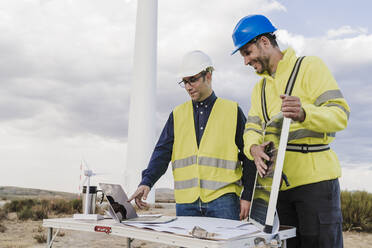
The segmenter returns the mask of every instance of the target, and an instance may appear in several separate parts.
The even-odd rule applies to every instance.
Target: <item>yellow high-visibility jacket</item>
[[[174,191],[176,203],[192,203],[200,197],[201,201],[205,202],[209,202],[216,199],[224,194],[233,192],[240,196],[242,188],[241,184],[242,168],[241,162],[238,159],[238,148],[235,143],[237,120],[237,103],[219,98],[217,98],[209,117],[209,118],[203,135],[198,148],[196,138],[192,102],[190,101],[178,106],[173,110],[174,124],[174,140],[172,156],[172,165],[174,180]]]
[[[330,71],[320,58],[311,56],[306,56],[302,62],[292,93],[292,95],[300,98],[302,106],[306,114],[305,120],[301,123],[292,121],[288,141],[289,144],[329,144],[335,139],[335,133],[346,128],[349,115],[350,109]],[[263,140],[262,131],[262,124],[264,121],[261,105],[261,92],[263,80],[266,77],[266,85],[265,89],[267,110],[269,118],[277,114],[281,111],[281,107],[282,101],[279,96],[285,92],[285,88],[290,75],[297,58],[293,49],[290,48],[284,51],[284,55],[277,67],[274,77],[270,76],[267,72],[258,75],[263,77],[254,87],[251,98],[251,106],[248,116],[244,134],[244,152],[249,159],[253,159],[249,148],[254,144],[262,144]],[[281,190],[284,190],[303,185],[337,178],[341,176],[341,170],[337,156],[332,149],[324,151],[304,153],[298,152],[286,151],[283,171],[289,179],[290,187],[282,183]]]

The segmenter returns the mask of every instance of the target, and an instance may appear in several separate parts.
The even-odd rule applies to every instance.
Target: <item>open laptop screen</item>
[[[110,215],[118,222],[130,224],[128,223],[143,223],[154,224],[167,223],[178,218],[175,216],[163,216],[159,214],[144,215],[138,216],[134,208],[130,202],[128,202],[128,198],[126,194],[120,185],[116,184],[111,184],[99,183],[100,187],[106,196],[110,206],[109,211]]]
[[[126,194],[120,185],[116,184],[110,184],[100,183],[99,185],[100,187],[103,191],[111,207],[112,212],[113,211],[120,222],[123,220],[130,219],[138,217],[134,208],[130,202],[128,202],[128,198]]]

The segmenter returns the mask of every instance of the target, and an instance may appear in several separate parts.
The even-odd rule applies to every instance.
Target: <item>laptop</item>
[[[129,201],[128,203],[128,197],[123,189],[120,184],[116,184],[98,183],[103,192],[109,204],[108,214],[118,223],[134,223],[155,224],[166,223],[174,220],[178,217],[174,216],[164,216],[160,214],[154,215],[144,215],[138,216],[135,209]]]

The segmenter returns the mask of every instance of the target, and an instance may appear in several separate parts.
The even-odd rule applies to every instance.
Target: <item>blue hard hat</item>
[[[250,16],[243,17],[238,23],[234,29],[232,36],[235,47],[231,55],[235,53],[243,46],[258,36],[265,33],[271,33],[277,30],[272,24],[269,19],[262,15],[248,15]]]

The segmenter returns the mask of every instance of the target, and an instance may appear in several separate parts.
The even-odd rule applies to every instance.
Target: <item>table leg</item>
[[[134,239],[130,238],[127,238],[127,248],[131,248],[131,243],[132,243]]]
[[[48,227],[47,232],[47,248],[51,248],[52,246],[53,229],[52,227]]]
[[[282,248],[287,248],[286,239],[284,240],[282,240]]]

